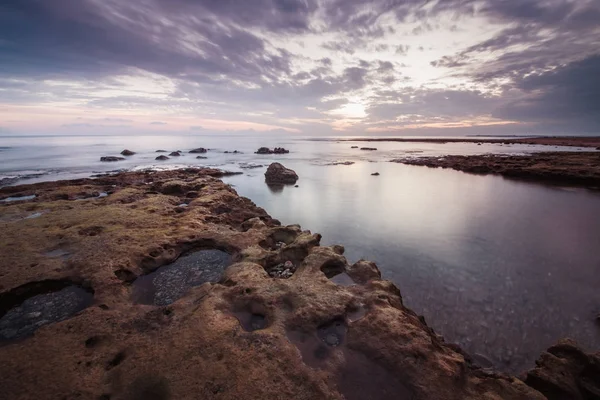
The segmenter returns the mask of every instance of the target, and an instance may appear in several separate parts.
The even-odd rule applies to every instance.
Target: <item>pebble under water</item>
[[[231,257],[228,253],[218,250],[201,250],[184,255],[172,263],[162,267],[151,273],[140,277],[133,282],[132,298],[135,303],[162,306],[169,305],[185,295],[190,288],[208,282],[217,282],[221,277],[225,269],[231,263]]]
[[[58,291],[44,294],[40,294],[29,298],[19,305],[7,311],[0,319],[0,341],[7,341],[22,338],[30,335],[40,327],[47,324],[64,320],[89,306],[93,300],[93,294],[77,286],[69,286]]]

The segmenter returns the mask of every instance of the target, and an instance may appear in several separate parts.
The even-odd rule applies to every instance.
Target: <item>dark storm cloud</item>
[[[495,111],[495,116],[511,120],[530,121],[562,121],[582,123],[589,122],[591,126],[600,127],[600,55],[595,55],[580,61],[574,62],[554,70],[528,76],[517,82],[517,87],[527,93],[526,97],[518,101],[507,104]]]

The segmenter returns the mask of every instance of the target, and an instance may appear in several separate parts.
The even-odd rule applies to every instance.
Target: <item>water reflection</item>
[[[477,176],[454,171],[393,164],[360,162],[347,166],[317,166],[290,160],[285,165],[296,170],[300,177],[300,187],[273,195],[263,182],[262,176],[228,178],[239,193],[248,197],[284,223],[300,223],[303,227],[324,234],[324,244],[342,243],[346,248],[346,255],[353,261],[362,257],[376,261],[385,278],[395,281],[401,288],[406,304],[425,316],[428,322],[449,341],[457,342],[470,352],[483,354],[502,370],[517,372],[532,366],[539,353],[562,337],[569,336],[591,349],[600,349],[600,328],[594,324],[594,316],[600,310],[599,275],[600,259],[600,195],[585,191],[566,191],[556,188],[512,181],[493,176]],[[371,177],[376,170],[381,176]]]

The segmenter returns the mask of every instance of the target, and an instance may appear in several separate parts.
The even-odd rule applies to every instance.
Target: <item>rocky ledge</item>
[[[439,157],[406,158],[391,160],[391,162],[422,166],[447,168],[477,174],[496,174],[511,178],[545,182],[564,185],[583,186],[591,188],[600,188],[600,152],[545,152],[528,155],[509,156],[498,155],[449,156]]]
[[[88,179],[0,188],[0,198],[17,197],[25,200],[0,205],[0,338],[0,374],[4,398],[35,399],[181,399],[185,398],[268,399],[600,399],[600,355],[587,355],[570,342],[563,342],[542,354],[538,366],[520,379],[477,366],[459,347],[445,343],[418,315],[404,306],[399,288],[382,278],[374,262],[362,261],[349,265],[342,246],[320,246],[321,236],[294,226],[282,226],[265,212],[218,179],[224,173],[209,168],[158,172],[133,172]],[[136,290],[152,288],[157,294],[147,302],[135,296]],[[108,193],[102,197],[85,196],[81,194]]]

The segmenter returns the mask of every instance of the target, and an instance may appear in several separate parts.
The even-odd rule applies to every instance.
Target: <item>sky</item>
[[[3,0],[0,4],[0,135],[63,134],[262,133],[316,135],[404,136],[409,135],[600,134],[600,0],[66,0]]]

